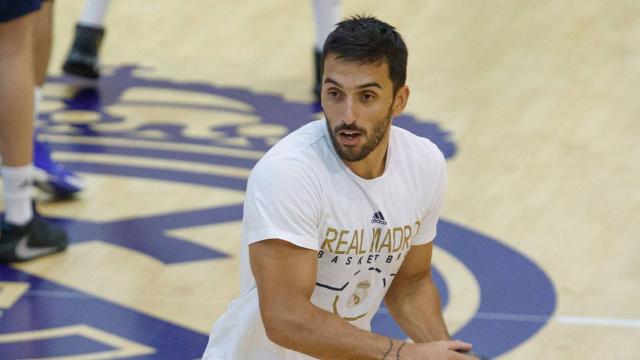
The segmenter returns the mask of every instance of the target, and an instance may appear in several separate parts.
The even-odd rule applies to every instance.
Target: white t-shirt
[[[337,314],[358,328],[370,331],[370,323],[394,277],[411,246],[429,243],[435,237],[438,214],[444,198],[446,177],[445,160],[439,149],[432,142],[392,125],[385,172],[380,176],[369,180],[361,178],[351,171],[337,155],[331,142],[325,120],[318,120],[304,126],[290,134],[269,150],[253,169],[248,182],[244,210],[241,259],[241,294],[213,326],[203,359],[221,359],[312,359],[306,355],[280,347],[267,338],[261,321],[257,288],[249,265],[248,245],[262,240],[275,238],[288,241],[298,246],[318,251],[318,267],[316,285],[310,301],[318,307]]]

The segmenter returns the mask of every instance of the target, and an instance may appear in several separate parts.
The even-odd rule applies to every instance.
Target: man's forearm
[[[269,338],[280,346],[319,358],[342,359],[372,359],[379,360],[384,358],[386,354],[393,353],[395,358],[396,353],[403,342],[396,339],[392,339],[357,328],[339,316],[321,309],[310,303],[297,305],[295,309],[289,309],[286,315],[274,315],[269,327],[265,321],[265,327]]]
[[[430,276],[426,276],[418,279],[405,281],[401,284],[395,282],[386,297],[385,302],[389,311],[400,326],[414,342],[421,343],[439,340],[449,340],[450,336],[445,325],[442,315],[439,293],[435,285]]]

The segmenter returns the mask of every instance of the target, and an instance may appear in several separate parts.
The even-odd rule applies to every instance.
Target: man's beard
[[[375,122],[373,129],[373,133],[370,137],[366,129],[359,127],[354,124],[347,125],[344,122],[340,125],[331,130],[328,119],[327,120],[327,124],[332,143],[335,150],[339,157],[344,161],[353,162],[362,160],[368,156],[381,142],[390,124],[392,111],[390,106],[389,110],[384,119]],[[338,132],[343,130],[358,131],[366,141],[359,150],[352,148],[342,148],[340,143],[337,141]]]

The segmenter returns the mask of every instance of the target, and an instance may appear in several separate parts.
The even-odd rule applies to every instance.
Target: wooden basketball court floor
[[[103,78],[96,89],[79,87],[61,76],[60,68],[83,2],[69,0],[56,2],[54,51],[43,106],[41,136],[49,141],[57,159],[86,178],[89,188],[74,199],[54,202],[41,195],[40,211],[63,223],[73,241],[67,252],[28,263],[0,267],[0,358],[129,358],[192,359],[201,356],[210,326],[237,294],[241,207],[246,178],[252,165],[279,137],[316,117],[311,91],[313,22],[310,1],[113,1],[107,19],[107,31],[102,54]],[[445,305],[445,317],[452,333],[475,344],[477,351],[501,359],[639,359],[640,313],[640,3],[633,0],[342,1],[343,16],[367,12],[395,25],[404,36],[410,51],[408,79],[412,94],[405,115],[397,123],[434,140],[447,155],[449,183],[433,260]],[[374,321],[374,331],[402,337],[383,307]]]

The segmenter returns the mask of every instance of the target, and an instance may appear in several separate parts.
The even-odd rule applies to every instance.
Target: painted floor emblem
[[[199,164],[216,164],[249,170],[266,150],[285,134],[316,118],[317,105],[288,101],[277,95],[255,93],[246,89],[220,87],[205,83],[187,83],[153,78],[147,69],[134,66],[119,66],[102,78],[97,89],[79,89],[69,98],[46,97],[50,101],[59,100],[64,106],[44,114],[41,120],[49,125],[42,134],[53,138],[60,135],[58,118],[67,112],[90,111],[96,115],[95,122],[72,125],[71,141],[51,142],[52,151],[177,161]],[[73,291],[5,266],[0,266],[0,281],[25,282],[31,284],[25,294],[0,316],[0,353],[6,358],[61,356],[129,351],[127,357],[158,359],[199,357],[206,344],[206,336],[78,292],[73,299],[62,298],[36,306],[26,299],[40,291]],[[523,314],[549,317],[555,309],[555,292],[549,279],[539,267],[524,256],[496,240],[442,219],[435,244],[454,255],[472,272],[480,286],[480,306],[476,314],[455,336],[472,342],[477,352],[493,357],[512,349],[531,337],[543,326],[545,322],[497,321],[486,314]],[[170,230],[209,224],[237,221],[243,216],[240,204],[106,222],[82,221],[78,219],[58,219],[68,230],[73,244],[97,239],[146,254],[166,264],[224,258],[227,254],[167,235]],[[67,160],[64,164],[72,171],[153,179],[243,191],[247,179],[222,174],[213,175],[178,169],[169,170],[126,163],[98,163]],[[212,123],[204,127],[196,127],[196,122],[177,118],[173,121],[139,120],[108,111],[116,104],[131,109],[147,107],[171,111],[196,110],[234,119],[255,119],[250,121]],[[448,134],[435,123],[404,115],[394,120],[396,125],[430,139],[450,158],[456,154],[456,147]],[[166,91],[197,96],[205,95],[232,100],[235,105],[200,102],[160,101],[126,97],[130,90]],[[383,307],[373,319],[373,331],[398,337],[405,337]],[[354,289],[347,302],[355,307],[367,299],[366,283]],[[445,306],[449,298],[446,280],[436,268],[435,275]],[[27,342],[11,336],[25,331],[33,333]],[[95,333],[109,333],[109,342],[96,341]],[[48,329],[61,329],[49,338],[40,332]],[[206,152],[189,150],[183,145],[211,149]],[[383,214],[376,213],[372,221],[384,221]],[[50,82],[64,85],[64,79],[54,78]],[[179,149],[172,149],[171,144],[181,144]],[[97,143],[91,139],[112,139]],[[134,234],[130,229],[146,229]],[[60,308],[76,309],[71,313]],[[167,145],[160,149],[153,144]]]

